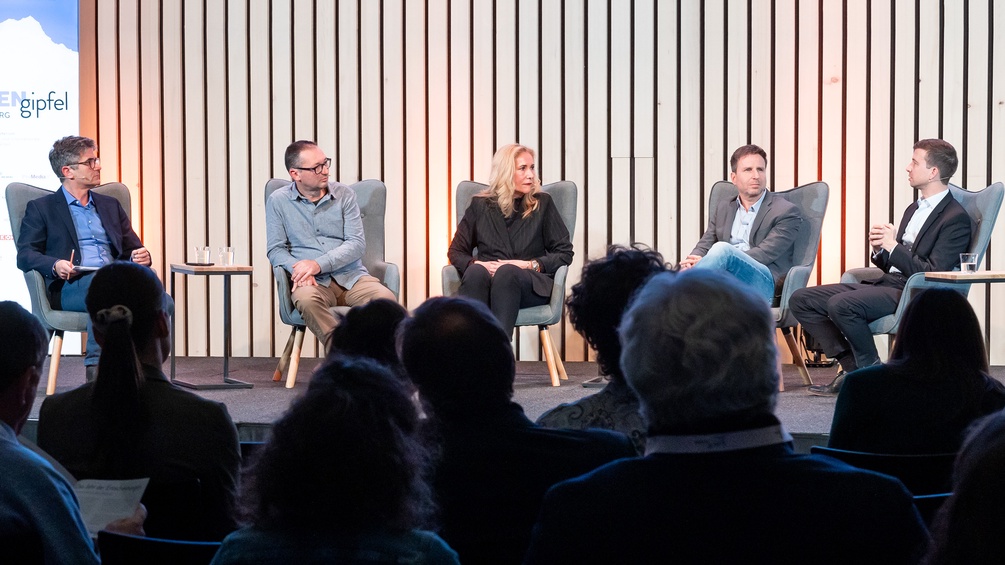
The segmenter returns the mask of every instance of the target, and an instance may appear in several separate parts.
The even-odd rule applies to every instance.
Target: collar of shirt
[[[924,207],[928,207],[933,208],[939,204],[950,192],[948,188],[942,191],[927,198],[919,198],[917,202],[920,209]]]
[[[69,205],[73,206],[74,205],[78,206],[82,208],[93,208],[93,199],[89,198],[87,206],[81,204],[80,201],[66,190],[62,185],[59,190],[63,193],[64,197]]]
[[[317,205],[324,201],[333,198],[332,182],[329,184],[324,195],[316,202],[312,202],[298,191],[295,181],[290,183],[286,196],[293,201],[301,200],[305,202]]]
[[[731,451],[774,445],[791,442],[793,437],[779,424],[761,428],[721,433],[697,435],[671,435],[651,436],[647,438],[645,455],[656,453],[705,453]]]
[[[749,213],[756,215],[760,207],[766,196],[767,190],[768,189],[764,189],[758,199],[751,206]],[[739,196],[736,198],[738,209],[738,214],[743,213],[747,213],[747,211],[743,206],[742,202]]]

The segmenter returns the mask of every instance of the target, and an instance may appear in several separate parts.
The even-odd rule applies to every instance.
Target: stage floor
[[[297,385],[294,389],[285,389],[285,382],[272,382],[272,375],[279,360],[272,358],[231,358],[230,363],[230,376],[253,384],[254,388],[242,389],[193,391],[202,396],[225,403],[238,428],[242,441],[259,441],[265,438],[271,423],[278,418],[309,381],[311,372],[321,360],[303,358],[299,369]],[[795,367],[791,365],[782,365],[786,390],[780,394],[776,413],[794,438],[798,451],[807,451],[810,445],[825,444],[836,400],[808,395]],[[597,390],[582,387],[580,383],[597,375],[597,364],[588,362],[574,362],[565,364],[570,378],[559,387],[551,387],[545,362],[518,362],[514,397],[531,419],[535,419],[546,410],[561,403],[573,401]],[[176,378],[199,383],[222,383],[222,358],[192,357],[177,359]],[[57,392],[69,390],[84,383],[84,371],[81,356],[64,356],[61,361]],[[34,439],[39,407],[44,398],[46,369],[24,434],[30,439]],[[834,368],[815,368],[810,370],[814,382],[828,383],[835,373]],[[166,363],[166,374],[171,369]]]

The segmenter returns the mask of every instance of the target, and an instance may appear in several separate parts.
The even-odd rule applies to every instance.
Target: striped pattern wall
[[[915,195],[903,172],[918,137],[944,137],[960,150],[961,166],[953,181],[973,190],[1005,178],[1005,72],[995,72],[1005,61],[1005,11],[990,0],[397,0],[81,0],[82,132],[98,139],[106,180],[120,180],[134,189],[134,222],[163,274],[170,262],[183,262],[195,244],[235,245],[238,262],[254,265],[254,277],[234,279],[234,355],[273,356],[288,332],[278,319],[265,245],[263,188],[267,178],[286,178],[281,153],[292,139],[313,138],[333,159],[333,176],[346,182],[379,177],[388,185],[387,256],[403,270],[403,303],[412,309],[437,290],[453,227],[452,187],[466,178],[485,182],[494,148],[514,140],[536,148],[543,181],[571,179],[581,188],[572,282],[586,258],[600,255],[609,243],[645,242],[673,261],[688,252],[704,228],[708,188],[727,175],[731,149],[750,141],[768,150],[770,186],[783,189],[821,179],[832,187],[815,282],[836,282],[844,269],[867,265],[867,227],[876,222],[897,221]],[[222,290],[218,279],[179,279],[177,349],[182,355],[222,355]],[[1005,288],[974,287],[970,298],[986,328],[994,364],[1005,364],[1005,324],[1001,316]],[[587,358],[587,346],[567,325],[552,330],[569,361]],[[983,268],[1000,268],[1005,228],[998,226]],[[523,331],[518,342],[521,359],[539,358],[535,332]]]

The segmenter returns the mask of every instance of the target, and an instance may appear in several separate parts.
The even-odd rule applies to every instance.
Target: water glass
[[[961,253],[960,256],[961,272],[966,273],[975,273],[977,270],[977,254],[973,253]]]
[[[207,246],[198,245],[194,247],[195,253],[195,262],[201,264],[209,264],[211,261],[211,248]]]
[[[219,260],[220,264],[225,266],[229,266],[234,264],[235,252],[235,248],[231,246],[220,247],[219,256]]]

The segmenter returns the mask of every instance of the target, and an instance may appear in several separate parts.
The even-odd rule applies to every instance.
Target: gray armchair
[[[32,311],[53,338],[53,344],[46,390],[46,395],[53,395],[55,391],[64,332],[86,332],[88,317],[87,312],[76,312],[53,309],[49,301],[46,279],[41,273],[33,270],[23,274],[28,287]],[[19,182],[8,184],[5,193],[12,232],[15,242],[19,238],[22,223],[27,205],[32,200],[52,194],[52,191]],[[130,193],[126,186],[114,181],[95,188],[94,192],[116,198],[128,216],[131,215]]]
[[[798,207],[804,220],[794,247],[794,265],[788,272],[783,282],[781,292],[772,308],[777,327],[781,330],[791,354],[805,384],[809,385],[813,384],[800,349],[792,332],[792,328],[799,324],[789,310],[789,302],[793,293],[797,290],[806,286],[813,269],[818,249],[823,219],[826,211],[829,194],[829,186],[823,182],[814,182],[785,191],[775,192],[776,196],[784,198]],[[736,197],[738,192],[732,182],[720,181],[712,186],[709,203],[709,211],[714,210],[720,200],[728,200]],[[779,380],[780,390],[784,390],[784,383]]]
[[[362,262],[372,276],[377,277],[398,299],[400,291],[400,277],[398,266],[384,261],[385,246],[384,241],[385,231],[384,220],[386,205],[386,187],[382,181],[370,179],[350,185],[355,192],[362,219],[366,244]],[[281,380],[283,372],[288,371],[286,388],[294,388],[306,326],[303,319],[292,303],[291,293],[292,289],[290,275],[281,266],[273,266],[273,273],[276,281],[280,318],[284,323],[293,327],[273,377],[274,382]],[[266,201],[275,190],[290,184],[290,180],[272,179],[266,183],[264,195]],[[342,306],[331,307],[332,312],[345,314],[350,308]]]
[[[551,298],[548,304],[520,309],[516,321],[516,326],[539,326],[541,345],[548,367],[552,385],[560,387],[560,379],[568,379],[559,350],[551,340],[548,327],[561,321],[563,315],[568,267],[564,266],[556,270]],[[577,186],[572,181],[561,181],[542,186],[542,190],[551,196],[571,236],[575,232],[578,192]],[[462,218],[474,195],[486,189],[486,185],[471,181],[461,181],[455,192],[455,220],[458,221]],[[451,264],[442,268],[442,290],[444,296],[455,296],[460,286],[460,274]]]
[[[971,217],[976,231],[972,238],[968,251],[978,255],[977,263],[979,267],[986,252],[1005,193],[1005,187],[1001,182],[997,182],[978,192],[970,192],[955,185],[948,186],[952,195],[964,208]],[[965,296],[969,294],[970,284],[950,284],[925,280],[925,273],[914,273],[908,279],[895,312],[891,314],[870,322],[869,327],[874,335],[886,334],[896,335],[903,312],[914,293],[927,288],[951,288],[960,292]],[[841,283],[858,283],[866,280],[880,278],[884,272],[877,267],[852,268],[842,274]]]

